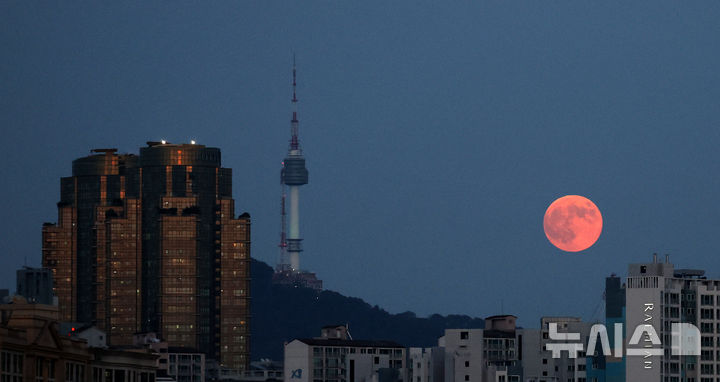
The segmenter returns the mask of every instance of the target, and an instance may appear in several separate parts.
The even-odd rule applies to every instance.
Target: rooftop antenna
[[[349,323],[346,322],[346,331],[347,335],[350,340],[353,340],[352,336],[349,329]]]

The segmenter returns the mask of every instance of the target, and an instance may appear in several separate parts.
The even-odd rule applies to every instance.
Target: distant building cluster
[[[170,346],[155,333],[136,333],[130,337],[132,345],[109,346],[107,334],[95,326],[59,321],[58,306],[28,302],[24,297],[15,295],[7,304],[0,304],[0,380],[6,382],[34,381],[39,382],[186,382],[227,381],[248,382],[259,381],[282,380],[282,371],[261,374],[267,378],[257,378],[257,371],[239,371],[221,367],[215,362],[209,362],[204,353],[192,348]]]
[[[486,329],[448,329],[438,341],[438,346],[430,348],[411,348],[408,367],[411,377],[408,381],[432,382],[447,381],[455,382],[474,381],[514,382],[527,381],[587,381],[587,359],[584,351],[576,358],[563,357],[553,358],[546,345],[551,342],[549,332],[550,323],[557,324],[562,331],[576,332],[581,335],[580,339],[586,341],[591,325],[575,317],[542,317],[540,329],[524,329],[515,326],[516,317],[511,315],[486,318]]]
[[[506,315],[487,317],[484,329],[446,329],[436,346],[427,348],[406,348],[396,343],[384,341],[361,341],[349,339],[346,326],[325,327],[318,338],[293,340],[285,345],[284,367],[285,381],[292,382],[622,382],[656,381],[669,382],[715,382],[720,380],[720,280],[708,280],[703,270],[675,269],[667,256],[663,264],[655,255],[652,263],[630,265],[626,282],[614,275],[606,279],[604,322],[584,322],[578,317],[543,317],[537,329],[516,327],[516,316]],[[685,332],[674,330],[681,326]]]
[[[285,345],[285,370],[286,382],[393,382],[397,381],[416,382],[444,382],[491,381],[495,382],[526,381],[586,381],[586,358],[584,353],[577,359],[553,359],[544,349],[549,340],[547,327],[550,322],[558,323],[563,330],[579,330],[587,338],[590,326],[578,318],[566,317],[542,318],[543,329],[522,329],[516,327],[516,317],[511,315],[487,317],[484,329],[447,329],[435,347],[425,348],[406,347],[390,341],[348,340],[346,326],[334,326],[323,328],[321,337],[295,340]]]
[[[151,141],[138,154],[117,154],[116,149],[97,149],[90,155],[73,161],[72,176],[62,178],[57,223],[45,223],[42,229],[42,268],[24,267],[17,271],[16,291],[0,290],[0,382],[387,382],[720,382],[720,280],[708,280],[703,270],[677,269],[668,259],[630,265],[626,279],[613,275],[605,279],[605,320],[587,323],[576,317],[542,317],[537,328],[521,328],[512,314],[486,317],[483,328],[448,328],[432,347],[410,347],[390,340],[353,338],[346,324],[325,326],[318,337],[293,339],[284,344],[284,360],[250,362],[250,215],[235,216],[231,170],[221,166],[219,149],[194,144],[175,144]],[[273,276],[273,283],[322,290],[322,281],[299,265],[302,243],[299,228],[299,187],[307,183],[308,175],[298,138],[298,119],[293,112],[291,142],[281,175],[283,187],[280,260]],[[290,225],[286,224],[285,201],[287,188],[290,195]]]
[[[12,303],[0,305],[0,379],[4,382],[42,381],[53,382],[155,382],[157,373],[157,355],[141,348],[123,349],[90,346],[86,339],[73,335],[63,335],[60,331],[58,321],[58,310],[56,306],[27,303],[24,299],[17,297]]]

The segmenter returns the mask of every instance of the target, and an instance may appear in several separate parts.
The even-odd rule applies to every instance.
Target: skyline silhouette
[[[628,263],[646,262],[652,253],[669,254],[679,267],[708,269],[708,277],[720,278],[720,214],[719,145],[720,56],[719,3],[680,4],[669,1],[626,3],[483,3],[441,4],[433,2],[293,3],[269,1],[255,4],[230,2],[157,4],[130,2],[119,4],[0,4],[0,40],[4,53],[0,65],[0,119],[4,165],[0,167],[0,187],[3,204],[0,287],[14,289],[15,270],[23,265],[40,266],[41,224],[55,221],[60,177],[71,175],[71,161],[103,146],[133,153],[148,140],[189,141],[222,149],[222,166],[232,168],[237,213],[248,212],[252,215],[252,256],[275,265],[280,218],[278,169],[288,145],[292,51],[297,53],[299,113],[303,146],[313,181],[302,189],[303,268],[317,273],[327,289],[358,297],[392,312],[415,311],[418,315],[459,313],[482,317],[503,312],[518,315],[520,325],[535,326],[541,315],[575,315],[590,319],[601,302],[605,276],[626,273]],[[603,233],[593,247],[579,253],[562,253],[548,242],[543,231],[543,213],[552,200],[567,194],[584,195],[595,202],[603,215]]]

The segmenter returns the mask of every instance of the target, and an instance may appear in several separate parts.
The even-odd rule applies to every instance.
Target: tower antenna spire
[[[290,149],[291,153],[294,151],[299,153],[299,136],[298,138],[299,122],[297,116],[297,105],[298,101],[297,96],[297,85],[296,64],[296,60],[295,55],[293,52],[292,87],[292,109],[291,132],[291,136]]]

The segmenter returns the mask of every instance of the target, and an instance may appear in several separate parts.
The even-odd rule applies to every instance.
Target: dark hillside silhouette
[[[377,306],[373,306],[359,298],[347,297],[332,291],[318,292],[308,288],[273,285],[272,280],[273,269],[266,263],[253,259],[251,265],[251,315],[251,360],[263,358],[282,360],[284,342],[297,338],[318,337],[321,326],[339,324],[349,324],[350,332],[354,339],[375,339],[392,340],[406,346],[428,347],[437,345],[437,339],[442,336],[445,328],[482,328],[485,320],[462,315],[452,315],[444,316],[436,314],[426,318],[419,318],[412,312],[391,314]]]

